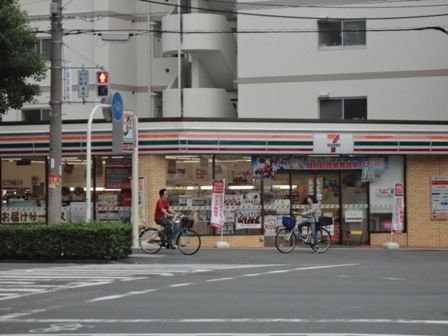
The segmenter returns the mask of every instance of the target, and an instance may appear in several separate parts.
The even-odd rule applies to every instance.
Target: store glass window
[[[46,172],[46,162],[44,158],[11,158],[11,159],[1,159],[1,191],[2,195],[1,220],[1,224],[28,223],[46,223],[46,206],[45,208],[46,196],[45,178]]]
[[[390,232],[392,223],[392,217],[394,197],[394,187],[395,183],[404,183],[404,160],[403,156],[388,156],[388,164],[386,169],[378,174],[376,179],[370,181],[370,232]]]
[[[270,179],[265,179],[263,182],[263,192],[264,190],[263,198],[264,208],[265,212],[271,212],[273,211],[278,214],[290,214],[290,193],[289,172],[278,172]],[[294,190],[296,186],[294,184],[293,188]]]
[[[132,198],[131,186],[132,178],[132,162],[129,156],[124,157],[118,156],[96,156],[94,159],[95,189],[95,195],[92,195],[92,200],[95,199],[95,217],[97,221],[118,220],[124,222],[130,222]],[[142,190],[138,192],[142,195]]]
[[[261,234],[262,230],[261,205],[261,181],[253,181],[253,172],[250,156],[242,156],[238,155],[234,156],[217,155],[215,158],[215,178],[220,179],[225,179],[226,186],[225,195],[225,219],[224,234],[235,234],[239,235],[244,234]],[[220,230],[216,230],[216,234],[220,234]]]
[[[90,217],[98,221],[117,220],[126,222],[130,222],[131,202],[131,173],[132,171],[130,158],[102,156],[94,156],[92,162],[92,178],[91,187],[92,213]],[[69,222],[80,222],[85,220],[86,183],[85,176],[86,162],[84,157],[67,157],[63,159],[62,169],[63,173],[62,178],[62,204],[68,215]]]
[[[85,212],[86,210],[85,205],[86,197],[85,188],[86,182],[85,178],[86,162],[84,157],[67,157],[62,159],[62,207],[68,214],[68,222],[80,222],[85,221]]]
[[[203,155],[199,156],[165,156],[168,166],[166,187],[169,193],[168,201],[175,211],[180,212],[193,218],[195,222],[194,227],[195,231],[202,235],[208,235],[213,233],[213,229],[209,226],[211,210],[212,176],[212,156]]]

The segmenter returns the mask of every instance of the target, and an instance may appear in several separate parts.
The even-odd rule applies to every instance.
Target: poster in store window
[[[252,210],[242,210],[235,213],[236,228],[237,230],[246,229],[260,229],[261,227],[261,213],[259,210],[255,210],[251,209]]]
[[[277,227],[281,227],[282,216],[272,215],[266,215],[264,218],[264,236],[267,237],[273,237],[276,235],[277,231]]]
[[[105,188],[110,189],[130,189],[131,185],[131,167],[105,167]]]
[[[448,219],[448,176],[431,176],[431,207],[432,207],[431,211],[432,219]]]

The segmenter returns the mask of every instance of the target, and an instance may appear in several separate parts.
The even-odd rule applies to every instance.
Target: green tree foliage
[[[44,60],[39,53],[35,50],[35,46],[38,41],[34,32],[28,25],[25,14],[21,11],[16,0],[0,0],[0,114],[4,114],[9,109],[20,109],[24,103],[32,101],[35,96],[39,94],[40,90],[39,85],[30,83],[30,79],[37,81],[42,80],[45,76],[46,68]]]

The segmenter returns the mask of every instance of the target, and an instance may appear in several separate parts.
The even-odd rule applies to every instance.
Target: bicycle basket
[[[324,216],[320,216],[319,219],[318,224],[319,222],[319,226],[328,226],[333,225],[333,219],[332,217]]]
[[[188,217],[182,217],[181,220],[181,226],[187,228],[192,228],[194,223],[194,220],[192,218]]]
[[[284,227],[288,230],[292,230],[294,227],[296,223],[296,222],[295,218],[287,216],[283,216],[282,219],[282,223]]]

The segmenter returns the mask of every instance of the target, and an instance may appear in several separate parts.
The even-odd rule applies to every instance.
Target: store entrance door
[[[322,215],[332,217],[334,225],[330,227],[333,238],[333,242],[343,244],[368,244],[368,188],[367,183],[361,182],[361,170],[355,170],[345,171],[337,170],[329,171],[293,171],[291,176],[292,188],[292,202],[293,210],[299,212],[303,202],[304,197],[308,194],[315,195],[321,204],[321,209]]]
[[[321,209],[322,215],[332,217],[334,225],[328,227],[330,230],[333,237],[333,241],[337,243],[340,242],[341,237],[340,232],[340,182],[339,171],[321,171],[317,172],[303,171],[293,171],[292,175],[293,197],[293,209],[296,211],[302,207],[303,201],[306,195],[310,194],[315,196],[321,204]]]
[[[352,245],[366,244],[369,242],[368,221],[369,204],[368,199],[368,184],[361,181],[361,170],[355,170],[351,171],[341,171],[341,203],[342,207],[341,228],[342,232],[341,236],[343,244],[354,244]]]

